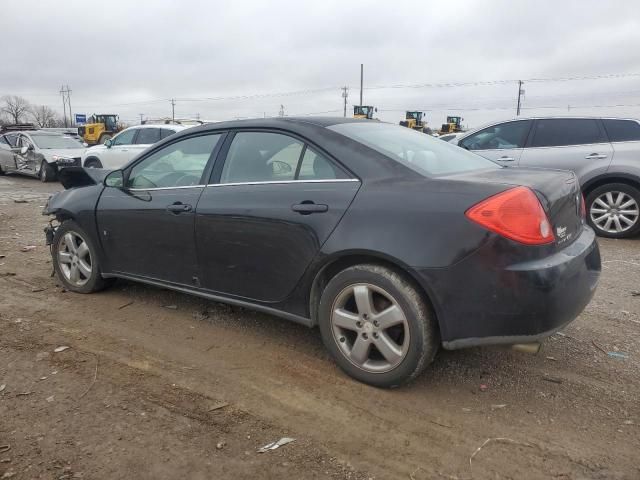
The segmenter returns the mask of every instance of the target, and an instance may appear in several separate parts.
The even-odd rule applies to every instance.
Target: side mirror
[[[107,175],[104,180],[104,185],[108,187],[120,188],[124,188],[124,174],[122,170],[115,170]]]
[[[112,148],[111,147],[113,143],[112,139],[108,139],[104,141],[104,145],[108,148]]]
[[[85,142],[82,143],[84,147],[89,147],[89,144]]]
[[[25,155],[29,149],[29,147],[25,146],[23,146],[22,148],[21,146],[20,153],[23,155]]]

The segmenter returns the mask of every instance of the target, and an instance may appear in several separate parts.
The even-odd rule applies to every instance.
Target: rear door
[[[532,123],[532,120],[517,120],[493,125],[468,136],[459,141],[458,145],[477,154],[506,166],[514,166],[518,164]]]
[[[133,145],[128,148],[128,153],[125,161],[128,161],[152,145],[158,142],[161,138],[160,128],[152,127],[146,127],[148,128],[141,127],[138,132]]]
[[[15,153],[12,145],[6,135],[2,135],[4,136],[0,136],[0,169],[4,172],[15,169]]]
[[[205,189],[198,204],[196,219],[196,238],[202,286],[211,291],[268,302],[283,301],[295,287],[305,270],[342,217],[358,190],[361,183],[321,150],[292,135],[270,131],[242,131],[228,137],[223,153],[224,160],[216,163],[212,181]]]
[[[125,171],[126,184],[124,188],[106,187],[99,200],[96,216],[102,244],[110,271],[191,286],[197,286],[197,261],[194,234],[195,211],[198,200],[204,188],[205,171],[223,134],[206,133],[180,139],[146,155]]]
[[[591,118],[551,118],[549,119],[539,119],[535,121],[530,139],[520,159],[520,166],[549,168],[571,170],[576,173],[581,183],[585,183],[589,179],[607,171],[613,155],[613,149],[606,136],[604,129],[600,120]]]

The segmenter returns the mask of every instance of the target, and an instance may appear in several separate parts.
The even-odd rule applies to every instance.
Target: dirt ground
[[[550,338],[536,357],[497,347],[440,353],[433,365],[413,384],[393,391],[379,390],[354,382],[339,371],[323,349],[318,332],[277,318],[152,287],[122,282],[99,294],[79,295],[63,291],[51,275],[51,259],[41,231],[47,220],[40,213],[48,194],[62,187],[27,178],[0,177],[0,478],[107,478],[282,479],[286,478],[379,479],[489,478],[640,479],[640,240],[600,240],[604,270],[596,297],[581,316],[563,332]],[[266,453],[256,453],[259,447],[282,437],[296,438],[295,442]],[[20,250],[29,244],[37,247],[25,253]],[[70,347],[56,353],[57,346]]]

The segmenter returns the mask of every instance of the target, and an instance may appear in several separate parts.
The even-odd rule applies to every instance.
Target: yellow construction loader
[[[458,116],[447,116],[447,123],[442,124],[441,130],[437,133],[441,134],[461,132],[462,130],[462,124],[463,118]]]
[[[427,122],[423,120],[424,113],[417,111],[407,111],[406,114],[405,120],[399,122],[400,125],[414,130],[419,131],[424,133],[427,128]]]
[[[118,123],[118,116],[114,114],[94,114],[89,117],[87,124],[83,126],[78,127],[78,132],[85,142],[90,145],[103,144],[106,140],[111,138],[123,128]]]
[[[374,106],[366,106],[354,105],[354,118],[369,119],[373,119],[373,113],[378,110]]]

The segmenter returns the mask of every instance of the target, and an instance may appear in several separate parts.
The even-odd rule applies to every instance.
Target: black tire
[[[79,293],[92,293],[104,289],[112,283],[112,279],[105,279],[102,277],[96,249],[91,239],[83,229],[74,220],[66,220],[57,228],[54,237],[52,247],[52,262],[58,278],[67,290]],[[91,274],[86,278],[86,282],[82,285],[77,285],[69,281],[63,272],[59,255],[59,251],[66,249],[61,244],[64,238],[67,233],[71,233],[80,237],[87,245],[90,257]]]
[[[98,145],[103,145],[105,141],[112,138],[112,135],[107,133],[103,134],[99,137]]]
[[[324,344],[342,370],[357,380],[376,387],[391,388],[397,387],[414,379],[432,362],[438,350],[440,342],[437,325],[433,314],[423,296],[404,276],[386,267],[372,264],[363,264],[348,268],[340,272],[329,281],[322,294],[318,311],[319,326]],[[353,363],[343,351],[344,346],[351,342],[343,336],[336,338],[332,324],[332,314],[335,304],[345,291],[359,284],[365,284],[378,288],[391,295],[404,314],[407,329],[409,336],[403,347],[404,356],[400,362],[390,370],[382,372],[371,372]],[[374,349],[368,348],[367,356],[375,355]],[[356,332],[354,338],[359,338],[361,334]],[[374,341],[372,336],[370,342]]]
[[[99,159],[95,157],[90,157],[85,160],[84,165],[85,168],[103,168],[103,167]]]
[[[39,173],[38,175],[40,180],[45,183],[48,182],[53,181],[57,178],[57,173],[55,168],[45,160],[42,160]]]
[[[592,212],[593,207],[599,211],[604,209],[602,205],[594,204],[598,198],[610,192],[615,195],[622,192],[635,201],[635,210],[640,211],[640,190],[627,184],[619,183],[611,183],[600,186],[589,192],[585,200],[587,217],[588,224],[593,228],[597,235],[609,238],[627,238],[632,237],[640,233],[640,215],[631,216],[626,214],[626,218],[635,218],[635,223],[624,230],[618,232],[608,231],[603,228],[606,225],[599,225],[594,221],[594,217],[598,218],[596,213]],[[622,225],[627,226],[623,221]]]
[[[0,166],[0,176],[4,176],[6,173],[2,168],[1,164]]]

